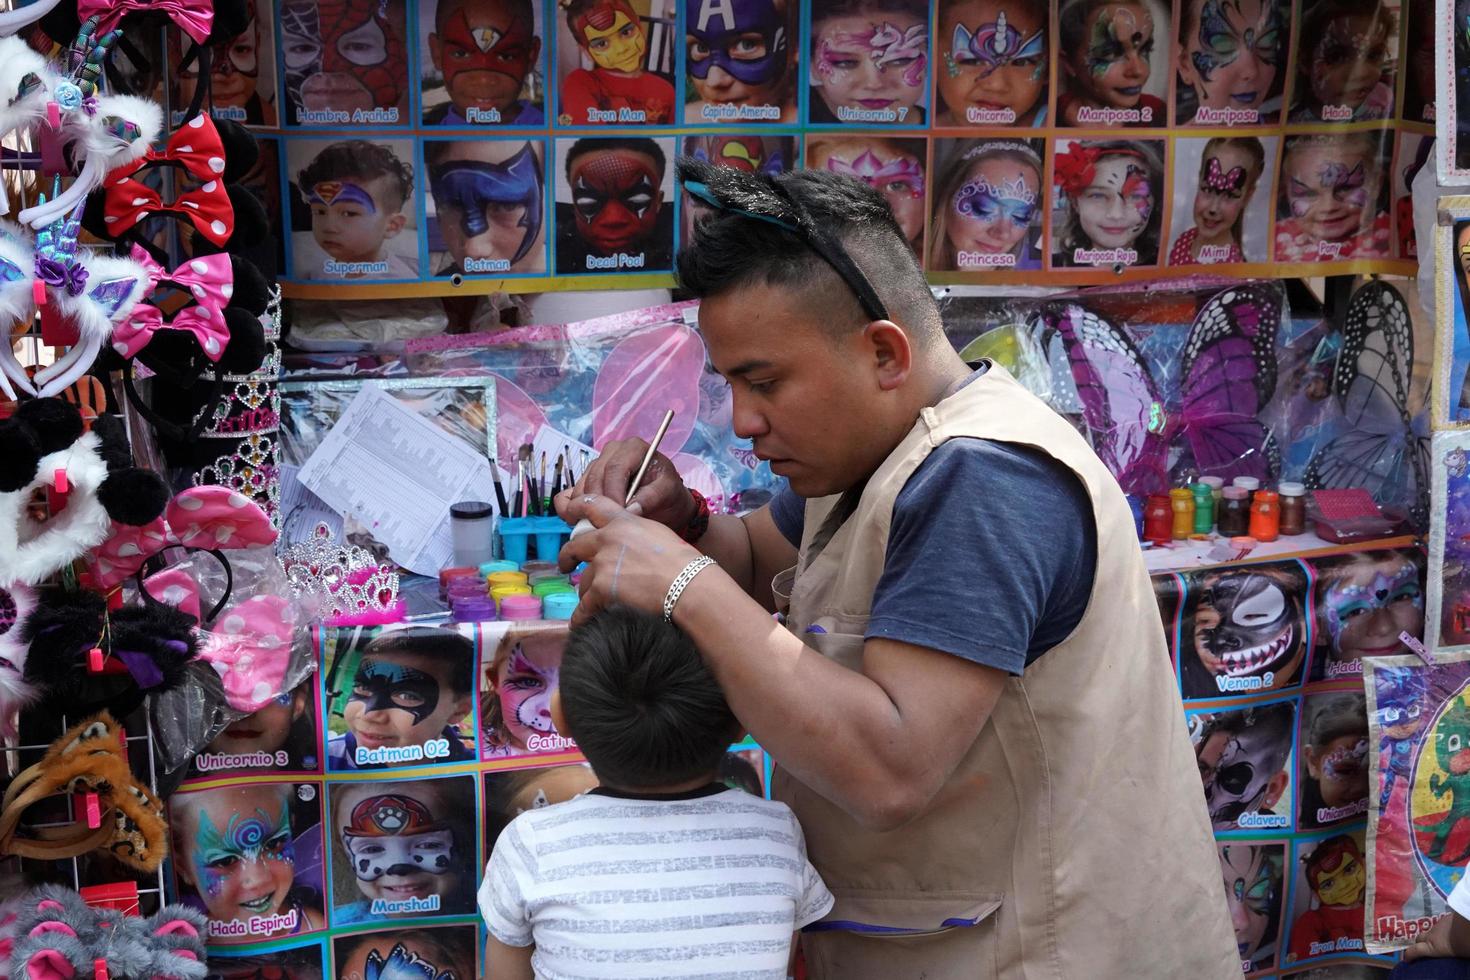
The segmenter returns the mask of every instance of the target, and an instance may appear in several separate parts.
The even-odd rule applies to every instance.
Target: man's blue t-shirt
[[[1066,639],[1080,622],[1092,590],[1097,554],[1097,535],[1090,500],[1081,482],[1070,469],[1040,451],[1014,444],[966,437],[947,440],[923,461],[896,497],[883,572],[876,587],[866,637],[891,639],[945,652],[1017,675],[1041,654]],[[804,499],[783,487],[769,505],[776,526],[793,545],[799,545],[804,523]]]

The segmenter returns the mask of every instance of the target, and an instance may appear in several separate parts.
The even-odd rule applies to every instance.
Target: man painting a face
[[[283,0],[280,10],[287,101],[293,123],[398,123],[403,120],[408,90],[402,7],[394,7],[394,16],[389,18],[387,0]]]
[[[1243,814],[1256,814],[1258,819],[1250,827],[1289,826],[1289,816],[1275,814],[1274,809],[1285,793],[1289,780],[1286,764],[1292,747],[1292,732],[1295,726],[1295,709],[1291,703],[1283,702],[1215,714],[1207,719],[1196,742],[1196,755],[1212,822],[1217,830],[1237,828]],[[1279,821],[1261,821],[1262,817],[1277,817]]]
[[[535,36],[534,12],[529,0],[441,0],[435,13],[435,31],[428,36],[429,53],[435,69],[440,73],[450,102],[425,112],[426,125],[502,124],[507,125],[539,125],[545,121],[540,107],[519,97],[529,78],[538,72],[542,40]]]
[[[426,141],[425,152],[439,232],[453,261],[436,274],[441,275],[544,271],[545,262],[542,215],[544,206],[539,144],[462,140],[450,142]]]
[[[573,144],[566,155],[566,177],[572,201],[557,206],[557,271],[564,274],[590,271],[668,268],[672,234],[672,209],[664,208],[662,185],[667,156],[657,142],[649,139],[583,139]]]
[[[561,125],[656,124],[672,122],[675,93],[670,81],[646,67],[647,31],[638,13],[627,0],[572,0],[566,7],[566,24],[574,40],[594,66],[590,69],[578,68],[564,77],[561,88]]]
[[[699,123],[726,121],[793,121],[795,110],[795,94],[791,79],[796,53],[793,15],[797,5],[786,0],[685,0],[686,62],[690,81],[700,99],[685,106],[685,122]]]

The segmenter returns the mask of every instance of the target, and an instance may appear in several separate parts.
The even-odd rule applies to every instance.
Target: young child
[[[1362,952],[1363,947],[1364,905],[1367,883],[1366,865],[1362,852],[1359,830],[1356,835],[1340,834],[1324,840],[1303,858],[1308,907],[1296,919],[1292,926],[1286,961],[1293,962],[1324,954],[1313,949],[1324,947],[1337,952],[1352,951]]]
[[[1182,125],[1238,125],[1279,121],[1281,106],[1280,92],[1290,27],[1285,16],[1291,5],[1277,0],[1243,0],[1238,4],[1219,0],[1183,0],[1174,57],[1180,83],[1176,95],[1176,121]]]
[[[1297,76],[1290,122],[1341,122],[1389,118],[1393,112],[1393,78],[1384,79],[1385,66],[1395,55],[1389,41],[1395,30],[1394,13],[1378,0],[1321,0],[1305,12],[1301,24],[1302,49],[1297,56]]]
[[[1242,228],[1245,211],[1255,191],[1264,167],[1264,148],[1259,139],[1252,137],[1217,137],[1207,141],[1202,155],[1193,210],[1194,226],[1181,233],[1171,248],[1168,259],[1170,265],[1230,263],[1245,261],[1242,245]]]
[[[1054,182],[1066,197],[1066,214],[1058,240],[1056,265],[1152,265],[1157,262],[1160,236],[1163,168],[1158,152],[1147,142],[1119,141],[1090,142],[1074,141],[1066,151],[1056,154]]]
[[[465,744],[457,728],[472,708],[471,676],[474,651],[472,641],[454,630],[425,627],[386,631],[368,643],[359,660],[348,701],[342,711],[347,730],[328,739],[328,758],[333,770],[474,760],[473,748]],[[392,757],[387,761],[373,761],[377,753]]]
[[[332,786],[332,810],[335,889],[340,902],[345,882],[356,901],[333,905],[332,920],[337,925],[374,921],[384,918],[411,918],[431,914],[464,914],[472,909],[473,876],[465,874],[473,857],[473,783],[463,776],[432,780],[415,780],[391,783],[364,782]]]
[[[1412,653],[1399,637],[1404,633],[1422,639],[1425,627],[1423,572],[1411,551],[1356,552],[1318,566],[1316,605],[1323,635],[1327,638],[1332,662],[1339,665],[1353,665],[1351,669],[1337,669],[1328,676],[1362,673],[1362,658]]]
[[[561,125],[638,124],[671,124],[676,93],[671,82],[646,68],[647,34],[639,15],[628,0],[568,0],[565,4],[567,26],[574,40],[595,66],[591,69],[576,68],[565,77],[561,86]]]
[[[1365,696],[1361,693],[1343,692],[1309,700],[1307,710],[1310,716],[1304,730],[1303,759],[1305,774],[1299,823],[1304,827],[1327,826],[1366,812],[1369,793],[1368,724]]]
[[[795,78],[800,32],[798,0],[683,0],[686,31],[685,37],[687,76],[695,98],[686,103],[684,119],[688,123],[708,124],[716,122],[796,122]]]
[[[297,270],[309,278],[418,278],[417,264],[412,260],[389,250],[386,242],[400,234],[408,220],[403,208],[412,200],[413,172],[387,145],[363,140],[347,140],[328,145],[298,175],[298,188],[311,210],[311,237],[317,248],[303,251],[303,236],[295,236]]]
[[[493,759],[523,755],[529,752],[528,744],[534,737],[557,736],[550,712],[551,696],[556,687],[566,633],[557,629],[531,631],[512,629],[498,643],[494,657],[485,667],[482,682],[482,759]]]
[[[1159,126],[1165,123],[1164,104],[1160,97],[1143,92],[1152,72],[1150,62],[1155,44],[1155,26],[1147,0],[1064,0],[1059,11],[1060,65],[1065,83],[1056,111],[1061,124],[1073,126]]]
[[[320,827],[315,825],[300,833],[292,826],[291,797],[295,787],[289,783],[260,783],[233,786],[176,796],[170,809],[174,868],[180,883],[192,889],[211,922],[210,943],[241,943],[312,931],[323,927],[322,896],[316,887],[297,876],[304,870],[315,871],[315,881],[320,882]],[[233,921],[243,924],[241,931],[228,928]]]
[[[319,769],[319,757],[315,748],[318,738],[313,708],[314,673],[292,691],[281,694],[256,711],[230,724],[209,744],[201,756],[251,756],[263,753],[285,760],[276,769],[283,771]],[[196,774],[207,774],[222,768],[236,768],[221,765],[216,761],[198,770]]]
[[[925,148],[922,140],[909,140],[870,136],[848,136],[826,137],[814,136],[809,139],[807,150],[808,166],[813,169],[824,169],[862,179],[883,195],[916,255],[921,255],[923,243],[925,187]]]
[[[536,35],[532,0],[440,0],[435,13],[435,28],[427,37],[432,64],[441,75],[449,102],[425,111],[425,125],[463,126],[477,124],[539,126],[545,121],[541,108],[519,96],[538,70],[541,41]]]
[[[930,268],[940,271],[968,271],[1000,268],[1039,269],[1041,260],[1033,245],[1041,211],[1042,162],[1034,148],[1020,141],[977,141],[958,147],[941,172],[930,231]]]
[[[276,126],[277,118],[274,100],[263,97],[259,90],[262,60],[267,65],[271,64],[268,50],[262,58],[261,32],[254,0],[247,0],[248,25],[242,33],[233,38],[213,44],[210,77],[204,83],[210,86],[208,112],[217,119],[228,119],[248,125]],[[182,31],[168,31],[170,64],[177,66],[177,105],[186,107],[193,98],[200,82],[197,61],[183,67],[183,54],[187,45]],[[182,110],[176,110],[174,122],[176,126],[182,123]]]
[[[585,975],[591,962],[601,978],[648,976],[647,964],[658,962],[661,978],[711,975],[785,976],[795,931],[827,914],[834,900],[806,857],[802,830],[788,807],[719,785],[717,776],[725,750],[741,729],[690,639],[657,616],[613,607],[572,633],[567,645],[553,711],[577,740],[602,785],[567,802],[525,812],[516,817],[497,840],[480,892],[480,909],[489,930],[486,974],[501,980],[529,980],[534,976]],[[608,861],[616,861],[618,874],[608,874]]]
[[[927,95],[929,30],[927,3],[922,0],[825,0],[813,14],[812,32],[810,121],[814,123],[838,123],[924,125],[926,111],[917,104]]]
[[[935,39],[937,68],[935,75],[939,103],[937,120],[940,126],[991,125],[1041,126],[1047,121],[1048,5],[1038,0],[941,0],[938,12],[938,33]]]
[[[1276,261],[1305,262],[1387,257],[1391,246],[1390,215],[1381,202],[1383,170],[1379,154],[1379,134],[1369,132],[1292,136],[1287,141],[1281,174],[1274,256]]]
[[[544,180],[538,143],[528,141],[466,139],[458,140],[426,140],[423,145],[439,231],[451,260],[436,275],[540,272],[545,270]]]

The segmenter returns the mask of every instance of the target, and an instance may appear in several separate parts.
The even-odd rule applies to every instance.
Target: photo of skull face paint
[[[281,59],[283,64],[288,124],[298,125],[370,124],[401,124],[407,121],[408,63],[405,44],[406,16],[402,0],[282,0],[279,10],[281,29]]]
[[[251,784],[176,793],[169,802],[175,878],[181,900],[205,912],[219,927],[210,931],[209,943],[257,942],[261,939],[312,931],[323,927],[321,803],[313,785],[280,782]],[[243,932],[229,925],[235,921],[246,924]]]
[[[1260,821],[1259,816],[1280,818],[1279,827],[1289,828],[1292,797],[1290,793],[1291,772],[1290,759],[1297,715],[1295,701],[1277,701],[1241,709],[1191,714],[1188,724],[1214,830],[1257,829],[1273,824]],[[1244,814],[1255,814],[1253,828],[1242,828],[1240,821]]]
[[[385,783],[334,785],[329,787],[333,830],[330,847],[333,875],[333,922],[338,924],[372,921],[380,917],[405,918],[436,914],[462,914],[473,910],[474,875],[464,873],[473,865],[475,786],[471,777],[453,777]]]
[[[1182,605],[1178,655],[1184,698],[1212,698],[1280,689],[1299,682],[1309,639],[1305,605],[1307,580],[1304,568],[1296,562],[1260,564],[1247,569],[1185,574],[1186,591]]]
[[[791,121],[795,107],[794,65],[797,53],[797,4],[788,0],[683,0],[685,19],[685,61],[693,99],[684,107],[686,123]]]
[[[450,261],[435,263],[439,275],[545,271],[543,224],[545,206],[540,142],[492,142],[480,140],[438,141],[425,141],[424,152],[429,175],[433,214],[429,222],[431,250],[446,249]]]

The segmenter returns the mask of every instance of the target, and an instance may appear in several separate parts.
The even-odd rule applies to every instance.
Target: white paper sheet
[[[416,574],[435,575],[450,563],[453,553],[448,507],[466,499],[494,500],[488,459],[376,386],[363,388],[300,470],[299,481],[330,507],[361,522],[387,547],[393,560]]]

